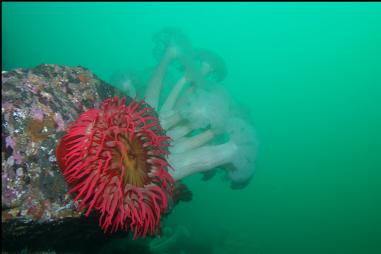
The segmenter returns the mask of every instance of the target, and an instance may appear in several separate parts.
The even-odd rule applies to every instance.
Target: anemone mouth
[[[133,229],[134,237],[140,235],[144,236],[148,233],[154,234],[158,230],[160,219],[160,214],[167,209],[167,195],[171,195],[173,184],[173,180],[166,170],[170,167],[166,159],[168,142],[168,137],[159,134],[162,129],[158,121],[153,114],[153,109],[142,105],[143,101],[138,102],[134,100],[126,106],[125,100],[114,97],[103,102],[99,109],[91,109],[83,113],[70,127],[57,146],[57,160],[65,178],[71,187],[70,193],[76,193],[75,201],[80,201],[80,208],[87,209],[86,216],[93,210],[101,211],[100,224],[104,230]]]
[[[125,171],[123,179],[125,184],[131,184],[135,186],[142,187],[147,183],[148,173],[148,167],[145,160],[147,152],[142,146],[143,138],[140,139],[136,138],[130,140],[127,135],[121,135],[120,141],[123,150],[118,149],[114,149],[114,162],[122,161],[122,166],[118,167]]]

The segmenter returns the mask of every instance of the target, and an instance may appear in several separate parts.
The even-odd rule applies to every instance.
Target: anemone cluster
[[[160,224],[161,215],[169,209],[168,200],[176,199],[175,183],[186,177],[199,172],[204,173],[204,179],[209,178],[219,168],[223,169],[230,180],[232,188],[242,188],[248,184],[253,173],[256,146],[254,129],[236,113],[229,97],[220,83],[226,78],[226,67],[222,59],[215,53],[205,50],[192,48],[191,43],[181,32],[175,29],[164,29],[153,37],[156,47],[154,51],[159,63],[145,89],[144,100],[136,98],[128,103],[119,97],[110,98],[101,103],[99,108],[92,108],[81,114],[78,119],[71,124],[57,146],[57,160],[65,178],[71,188],[70,192],[76,195],[74,201],[79,201],[79,207],[85,210],[87,217],[93,210],[100,213],[100,225],[105,231],[132,230],[135,237],[157,234]],[[117,85],[129,96],[139,97],[136,79],[125,75]],[[170,88],[167,94],[162,93],[165,76],[172,71],[173,67],[177,70],[179,78]]]
[[[222,169],[230,181],[233,189],[242,188],[248,184],[253,174],[256,151],[256,140],[254,128],[240,115],[232,100],[222,84],[227,74],[227,68],[222,58],[212,51],[192,47],[190,40],[179,29],[166,28],[156,34],[152,39],[155,44],[154,53],[158,63],[150,80],[146,85],[139,82],[138,75],[131,72],[120,78],[115,80],[114,85],[121,88],[129,94],[144,97],[147,102],[158,111],[161,125],[166,131],[172,142],[169,148],[170,154],[168,159],[173,169],[169,172],[176,181],[193,174],[200,172],[204,172],[204,180],[215,173],[216,169]],[[172,84],[165,84],[166,75],[178,76],[178,80]],[[169,86],[169,92],[164,93],[165,89],[164,84]],[[143,86],[145,93],[140,94],[136,91],[143,90]]]

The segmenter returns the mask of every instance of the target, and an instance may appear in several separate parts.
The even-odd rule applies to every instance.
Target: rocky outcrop
[[[58,250],[74,252],[95,249],[109,239],[119,236],[126,236],[125,231],[111,236],[103,233],[99,227],[97,215],[93,214],[88,218],[76,209],[77,205],[67,193],[68,187],[56,163],[55,148],[58,140],[64,133],[64,129],[82,112],[97,105],[106,98],[116,95],[123,95],[115,89],[98,78],[90,71],[81,67],[72,67],[53,65],[41,65],[30,69],[19,69],[2,72],[2,249],[6,251],[14,251],[23,249],[34,250]]]

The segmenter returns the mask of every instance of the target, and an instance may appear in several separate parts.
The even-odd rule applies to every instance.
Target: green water
[[[346,253],[381,253],[381,3],[106,3],[43,3],[2,3],[2,70],[8,70],[20,67],[31,67],[44,63],[85,66],[107,82],[115,70],[124,69],[141,70],[154,65],[152,35],[168,26],[181,28],[195,46],[213,50],[224,58],[229,72],[224,84],[233,98],[241,103],[249,113],[257,131],[260,143],[255,176],[247,188],[234,191],[219,176],[208,182],[201,181],[198,175],[187,178],[186,182],[193,193],[193,200],[188,203],[181,203],[165,221],[166,225],[183,225],[189,228],[195,243],[205,242],[216,249],[216,253]],[[220,234],[227,236],[219,242]]]

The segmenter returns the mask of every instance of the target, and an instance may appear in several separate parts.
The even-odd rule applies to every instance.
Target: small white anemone
[[[153,50],[154,57],[159,61],[166,57],[176,58],[180,55],[188,54],[191,48],[191,44],[189,40],[180,29],[169,27],[170,28],[165,28],[160,31],[153,36],[152,41],[154,42],[155,46]]]
[[[173,232],[172,228],[164,227],[162,237],[153,239],[148,245],[151,252],[156,254],[167,253],[168,253],[177,245],[182,246],[180,245],[186,241],[189,241],[190,235],[190,233],[188,229],[184,226],[177,226]]]
[[[132,71],[127,70],[129,71],[119,71],[114,73],[111,78],[111,84],[118,88],[120,90],[124,93],[133,98],[138,94],[137,88],[140,87],[142,82],[137,74]]]
[[[210,51],[211,50],[200,49],[196,49],[194,55],[200,66],[203,75],[215,80],[215,81],[220,82],[225,79],[225,78],[227,74],[227,69],[225,64],[222,58],[214,52]]]

